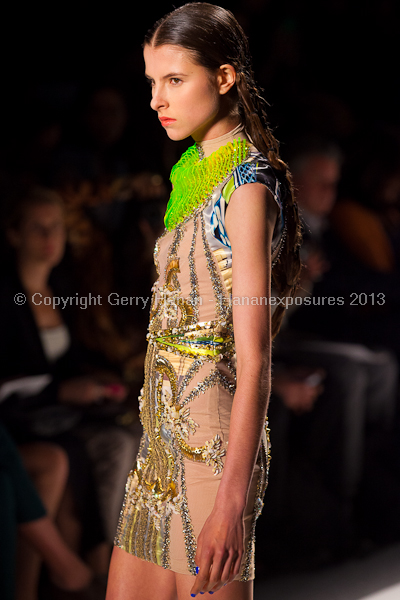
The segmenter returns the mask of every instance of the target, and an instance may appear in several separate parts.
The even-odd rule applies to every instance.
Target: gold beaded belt
[[[193,331],[191,327],[183,331],[177,328],[157,332],[147,336],[150,342],[156,342],[161,349],[178,354],[183,354],[195,357],[200,356],[207,357],[212,360],[220,360],[223,356],[234,352],[234,343],[233,336],[226,330],[222,332],[200,324],[193,328]]]

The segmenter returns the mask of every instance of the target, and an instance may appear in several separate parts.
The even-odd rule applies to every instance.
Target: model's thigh
[[[216,600],[253,600],[253,581],[243,582],[235,581],[214,592],[212,598]],[[178,600],[186,600],[190,599],[190,592],[194,583],[195,577],[188,575],[183,575],[175,573],[177,592],[178,590]]]
[[[132,555],[118,547],[114,547],[109,572],[106,600],[155,600],[177,600],[176,592],[175,575],[173,572],[165,569],[152,563],[144,561]]]

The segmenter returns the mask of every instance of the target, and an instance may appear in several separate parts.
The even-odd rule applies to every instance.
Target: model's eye
[[[180,83],[182,81],[178,78],[175,77],[170,79],[170,83],[173,85],[176,85]]]
[[[153,87],[154,85],[154,80],[148,77],[144,78],[146,79],[146,81],[150,87]]]

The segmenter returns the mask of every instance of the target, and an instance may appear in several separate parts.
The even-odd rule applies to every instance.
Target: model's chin
[[[169,138],[174,141],[180,141],[185,139],[189,137],[190,135],[189,133],[185,133],[181,131],[174,130],[173,128],[166,128],[166,132]]]

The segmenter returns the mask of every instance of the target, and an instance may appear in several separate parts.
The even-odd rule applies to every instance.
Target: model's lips
[[[177,119],[173,119],[168,117],[159,117],[159,119],[161,123],[163,126],[167,126],[177,121],[175,120]]]

